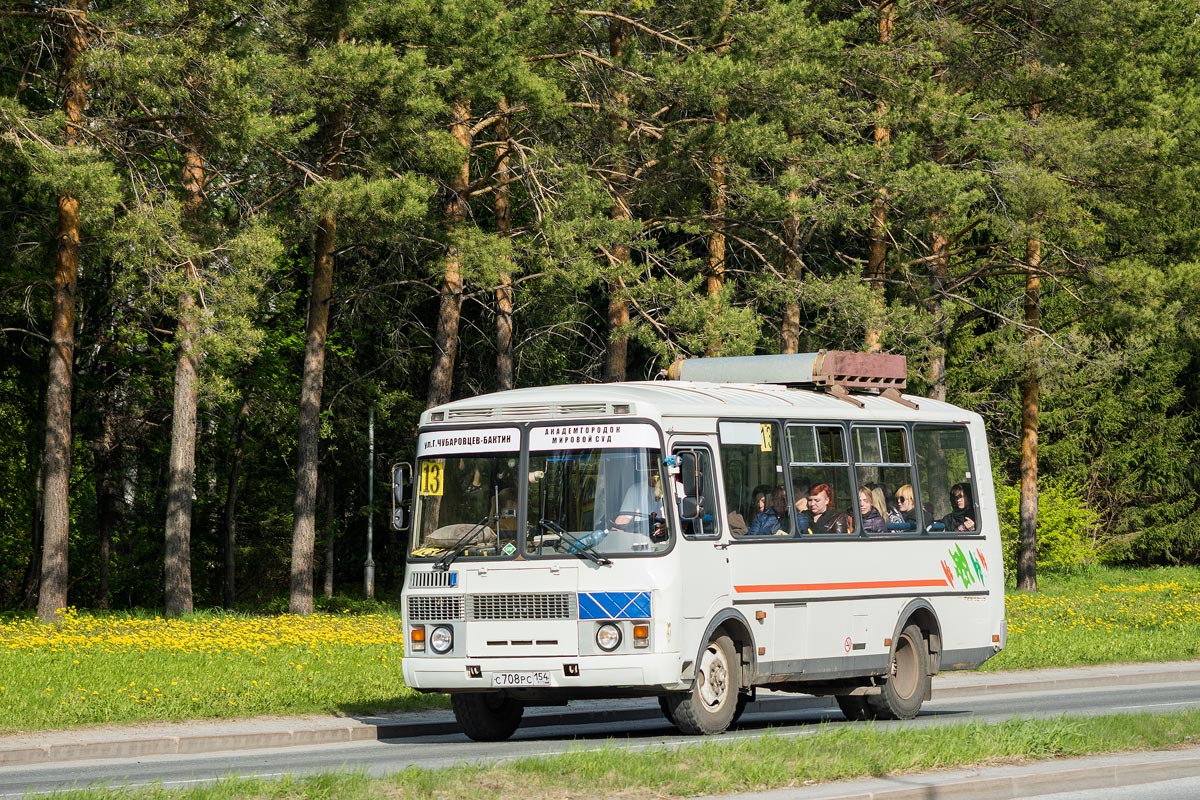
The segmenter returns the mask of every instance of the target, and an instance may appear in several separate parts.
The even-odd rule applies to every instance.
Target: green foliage
[[[627,339],[630,378],[649,377],[679,355],[775,352],[786,312],[798,308],[801,349],[860,349],[870,334],[909,359],[909,385],[979,411],[987,420],[999,486],[1019,478],[1021,379],[1032,365],[1040,380],[1043,565],[1070,569],[1095,559],[1172,565],[1199,561],[1200,326],[1200,102],[1195,3],[1119,0],[1104,6],[897,5],[893,40],[881,42],[877,6],[842,2],[627,2],[619,7],[542,0],[401,2],[116,3],[88,10],[87,99],[79,147],[66,147],[61,75],[65,27],[56,16],[0,16],[0,416],[0,607],[26,602],[33,577],[45,361],[60,193],[81,197],[83,240],[76,326],[72,586],[79,602],[157,603],[178,298],[197,298],[203,376],[193,538],[199,602],[221,600],[226,499],[233,488],[240,603],[270,602],[288,582],[296,416],[315,227],[324,214],[337,223],[322,418],[318,559],[332,547],[336,585],[357,584],[364,551],[366,409],[377,407],[380,460],[407,458],[428,380],[443,258],[454,247],[465,278],[455,396],[496,388],[497,285],[513,279],[516,384],[599,380],[609,345]],[[1041,248],[1038,349],[1026,343],[1024,292],[1030,243]],[[381,539],[381,584],[399,585],[403,540]],[[467,221],[450,229],[444,211],[465,158]],[[450,109],[470,103],[470,148],[449,134]],[[108,595],[100,598],[99,529],[111,536]],[[199,205],[183,185],[187,156],[204,169]],[[612,297],[628,301],[630,324],[610,330],[607,313]],[[501,230],[499,155],[507,153],[507,229]],[[865,269],[883,245],[883,273],[868,281]]]
[[[1095,563],[1103,544],[1098,541],[1100,513],[1089,507],[1081,487],[1060,479],[1052,478],[1039,481],[1037,523],[1037,565],[1054,570],[1067,571]],[[1020,549],[1020,486],[997,483],[996,500],[1001,529],[1006,574],[1015,576],[1018,553]]]

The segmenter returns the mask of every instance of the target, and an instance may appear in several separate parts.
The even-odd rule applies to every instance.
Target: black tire
[[[524,710],[523,704],[499,692],[451,694],[452,708],[456,719],[467,736],[474,741],[501,741],[509,739],[520,724]]]
[[[848,721],[864,721],[874,717],[864,695],[837,695],[835,699],[840,710]]]
[[[734,713],[730,721],[729,726],[731,727],[737,724],[744,712],[751,697],[745,692],[739,692],[736,703]]]
[[[697,667],[694,685],[690,691],[669,694],[664,699],[668,716],[682,733],[694,735],[709,735],[724,732],[735,718],[741,695],[741,667],[733,642],[727,635],[721,634],[714,637],[702,652]]]
[[[912,719],[917,715],[925,698],[929,695],[931,678],[929,671],[929,652],[922,630],[916,625],[908,625],[901,633],[895,645],[890,664],[890,669],[879,694],[866,696],[867,704],[874,719]]]
[[[669,703],[666,695],[661,695],[657,698],[660,709],[667,720],[673,725],[675,724]]]
[[[740,692],[737,701],[734,713],[729,725],[731,727],[735,725],[741,718],[747,706],[751,696],[745,692]],[[666,696],[659,695],[658,700],[659,706],[666,719],[674,725],[674,719]]]

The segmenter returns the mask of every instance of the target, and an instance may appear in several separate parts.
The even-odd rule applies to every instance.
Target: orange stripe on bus
[[[938,579],[900,580],[791,584],[771,584],[734,586],[735,591],[739,593],[762,592],[809,591],[860,589],[915,588],[932,587],[941,587],[949,585],[947,580]]]

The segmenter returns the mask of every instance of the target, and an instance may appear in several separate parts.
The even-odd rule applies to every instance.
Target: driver
[[[616,527],[625,528],[639,520],[652,518],[656,520],[654,527],[657,528],[665,523],[662,483],[658,472],[647,473],[647,481],[643,484],[635,483],[630,485],[625,492],[613,522]]]

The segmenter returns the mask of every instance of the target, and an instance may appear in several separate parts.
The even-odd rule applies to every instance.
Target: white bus
[[[1006,645],[1001,545],[983,422],[978,415],[942,402],[903,395],[904,357],[821,351],[815,354],[686,360],[674,366],[671,380],[519,389],[446,403],[422,414],[415,465],[395,468],[396,526],[406,528],[403,505],[411,484],[412,524],[403,597],[406,683],[416,690],[450,693],[456,718],[472,740],[503,740],[516,731],[526,706],[562,704],[573,699],[657,696],[667,718],[685,733],[719,734],[737,719],[758,688],[834,696],[847,718],[911,718],[917,714],[938,671],[974,668]]]

